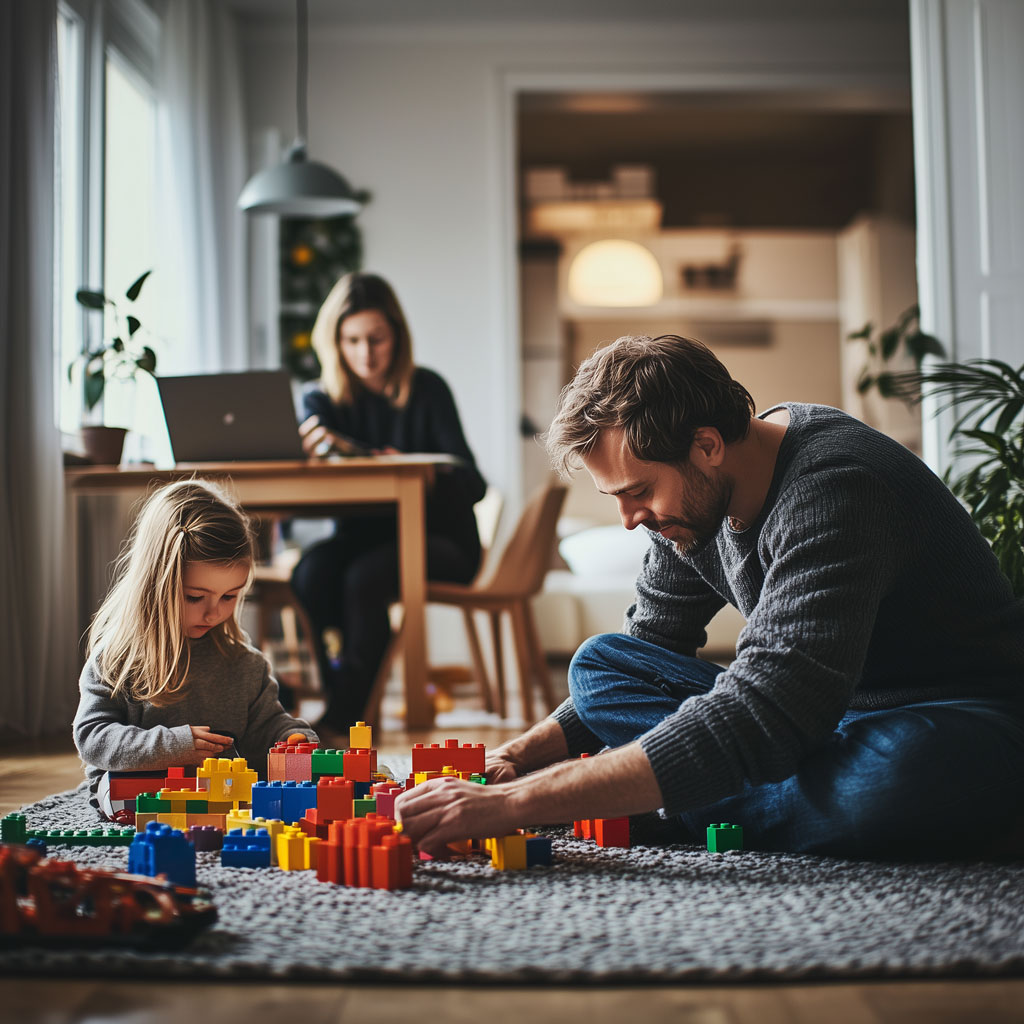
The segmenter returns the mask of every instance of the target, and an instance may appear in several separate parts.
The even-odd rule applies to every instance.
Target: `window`
[[[100,316],[81,309],[74,296],[80,286],[100,290],[118,300],[139,275],[154,265],[156,107],[153,91],[159,24],[151,8],[141,0],[59,0],[57,21],[58,67],[56,205],[58,226],[55,250],[55,392],[60,430],[75,433],[84,415],[79,375],[69,381],[68,368],[87,344],[97,345],[101,338]],[[103,402],[103,421],[129,427],[134,417],[129,389],[110,389]],[[146,323],[146,290],[132,310]]]

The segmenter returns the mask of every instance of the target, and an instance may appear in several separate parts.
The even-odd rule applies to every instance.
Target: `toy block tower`
[[[157,822],[149,822],[145,831],[137,834],[129,847],[128,872],[152,876],[163,874],[174,884],[194,887],[196,883],[196,866],[195,847],[186,838],[182,831]]]
[[[249,768],[244,758],[207,758],[197,772],[200,789],[205,790],[209,801],[227,801],[237,807],[242,803],[250,803],[252,787],[258,780],[257,773]]]

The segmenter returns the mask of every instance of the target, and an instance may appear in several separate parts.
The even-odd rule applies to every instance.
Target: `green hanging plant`
[[[76,291],[76,299],[80,305],[103,315],[109,305],[114,315],[114,335],[105,338],[98,347],[91,349],[85,346],[79,356],[68,366],[68,379],[73,381],[73,372],[76,366],[82,366],[83,396],[85,408],[90,411],[101,401],[108,381],[113,379],[128,380],[143,372],[154,375],[157,361],[155,351],[141,340],[142,323],[134,313],[124,312],[117,303],[102,292],[83,288]],[[148,270],[132,283],[124,294],[130,304],[137,300],[145,282],[152,271]]]

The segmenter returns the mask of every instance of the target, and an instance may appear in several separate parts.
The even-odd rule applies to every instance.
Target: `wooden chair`
[[[556,538],[556,526],[567,490],[565,486],[553,483],[544,487],[529,501],[508,540],[500,552],[487,559],[480,576],[470,584],[427,582],[427,602],[461,608],[475,672],[483,687],[486,708],[507,717],[502,634],[502,613],[509,613],[519,673],[524,720],[532,721],[534,699],[533,682],[538,682],[549,712],[555,707],[547,666],[534,622],[530,601],[540,590],[550,565]],[[495,683],[492,697],[474,617],[476,611],[486,612],[490,619],[493,643]],[[377,715],[390,664],[401,638],[400,628],[394,632],[390,648],[371,697],[368,714]]]

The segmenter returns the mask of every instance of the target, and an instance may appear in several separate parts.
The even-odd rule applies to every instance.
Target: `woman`
[[[299,428],[305,450],[311,454],[353,451],[353,445],[379,453],[445,453],[458,457],[458,465],[439,471],[426,500],[427,576],[434,581],[469,582],[477,572],[481,554],[473,507],[487,489],[464,436],[452,393],[438,373],[414,365],[410,333],[398,302],[389,284],[377,275],[354,273],[339,280],[320,309],[311,338],[321,366],[320,384],[303,397],[307,417]],[[319,667],[328,703],[317,730],[342,734],[361,718],[390,638],[388,606],[398,594],[398,552],[395,514],[384,515],[347,517],[337,521],[335,535],[309,549],[295,568],[291,585],[312,623]]]

